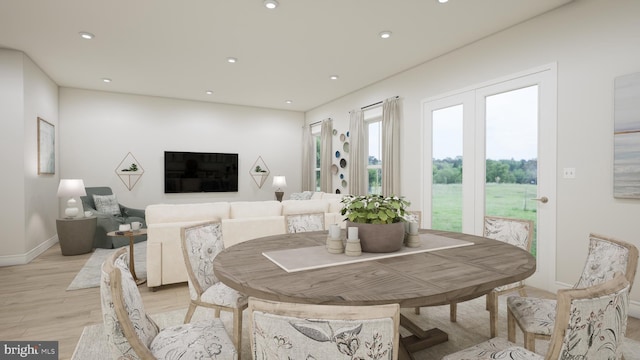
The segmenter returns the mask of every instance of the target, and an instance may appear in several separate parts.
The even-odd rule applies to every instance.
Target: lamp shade
[[[57,193],[57,197],[66,197],[85,196],[86,194],[84,183],[82,179],[61,179],[59,185]]]
[[[276,188],[285,188],[287,185],[285,176],[274,176],[273,181],[273,187]]]

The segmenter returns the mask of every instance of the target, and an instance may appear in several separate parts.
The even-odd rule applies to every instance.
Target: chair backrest
[[[584,288],[599,284],[612,279],[615,273],[619,272],[623,273],[632,286],[635,278],[638,259],[638,250],[634,245],[608,237],[591,233],[589,237],[590,239],[588,255],[579,281],[576,283],[575,288]]]
[[[303,359],[332,360],[345,358],[358,359],[377,359],[394,360],[398,359],[399,343],[399,304],[368,306],[340,306],[287,303],[249,298],[249,308],[251,349],[254,360],[278,359]]]
[[[508,218],[503,217],[485,216],[484,223],[484,237],[505,242],[519,247],[527,251],[531,250],[533,238],[533,222],[529,220]]]
[[[316,213],[312,213],[292,214],[285,215],[285,222],[287,233],[297,233],[302,232],[321,231],[325,230],[324,219],[325,221],[325,214],[321,212]]]
[[[612,280],[588,288],[560,290],[557,297],[557,312],[549,350],[545,359],[578,359],[601,360],[622,359],[622,344],[625,337],[629,300],[630,283],[622,273],[618,272]]]
[[[183,256],[187,270],[188,276],[188,282],[191,298],[195,300],[210,287],[219,282],[214,273],[213,264],[214,260],[218,253],[224,250],[224,245],[222,235],[221,221],[210,221],[181,228],[181,241]]]
[[[114,358],[141,359],[153,358],[148,346],[159,332],[159,327],[146,313],[143,306],[142,299],[136,284],[128,268],[128,254],[126,248],[121,248],[111,255],[102,265],[101,282],[100,288],[104,329]]]

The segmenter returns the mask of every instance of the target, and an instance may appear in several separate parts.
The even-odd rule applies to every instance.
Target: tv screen
[[[209,153],[165,151],[164,158],[164,175],[165,193],[217,192],[238,192],[238,154],[222,153]]]

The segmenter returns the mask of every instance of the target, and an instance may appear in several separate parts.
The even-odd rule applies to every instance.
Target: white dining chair
[[[325,213],[321,212],[311,213],[289,214],[285,215],[285,223],[287,231],[290,234],[302,232],[321,231],[325,230]]]
[[[533,222],[529,220],[490,216],[485,216],[484,221],[484,225],[483,236],[492,239],[501,241],[518,247],[527,251],[531,251],[534,226]],[[526,296],[526,293],[523,280],[518,282],[505,285],[495,288],[486,295],[486,308],[489,312],[490,336],[495,338],[498,334],[498,297],[503,294],[510,293],[517,291],[522,296]],[[457,303],[450,303],[450,322],[457,322]]]
[[[618,272],[613,279],[590,287],[578,289],[566,289],[558,291],[557,311],[555,316],[554,325],[548,350],[545,357],[533,352],[503,338],[494,338],[464,350],[446,356],[441,360],[472,360],[499,359],[544,360],[576,359],[593,360],[614,360],[623,359],[622,347],[625,336],[629,303],[629,293],[631,285],[624,275]]]
[[[246,296],[222,283],[215,275],[213,269],[214,258],[224,249],[220,221],[211,221],[181,228],[181,241],[183,257],[186,265],[190,298],[190,302],[184,322],[190,322],[195,310],[199,306],[214,309],[216,318],[220,317],[220,310],[233,313],[233,340],[236,348],[241,350],[242,330],[242,311],[247,308],[248,300]]]
[[[287,359],[306,359],[325,360],[348,359],[382,359],[397,360],[399,352],[399,335],[400,309],[398,304],[392,304],[368,306],[345,306],[292,303],[264,300],[250,297],[248,310],[251,345],[253,360]]]
[[[573,288],[584,288],[602,283],[612,278],[617,271],[625,275],[630,284],[633,284],[635,277],[638,260],[638,250],[633,244],[596,234],[590,234],[588,255],[580,278]],[[556,299],[548,299],[517,296],[509,296],[507,300],[507,319],[508,339],[514,343],[515,339],[516,324],[524,333],[524,347],[531,351],[535,351],[535,339],[549,339],[553,330],[557,304]]]
[[[226,360],[238,360],[238,353],[220,319],[210,319],[161,329],[145,311],[140,293],[136,283],[128,268],[128,254],[125,248],[119,248],[102,264],[100,291],[104,328],[113,359],[119,359],[191,359],[202,358]]]

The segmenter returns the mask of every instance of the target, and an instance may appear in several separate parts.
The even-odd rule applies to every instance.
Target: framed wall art
[[[614,85],[614,176],[613,181],[615,198],[629,198],[640,199],[640,73],[616,77]]]
[[[54,125],[38,117],[37,121],[38,145],[38,174],[55,174],[55,130]]]

